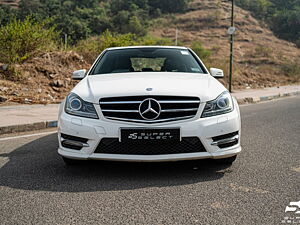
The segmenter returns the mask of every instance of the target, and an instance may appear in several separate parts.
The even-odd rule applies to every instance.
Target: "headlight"
[[[98,119],[98,116],[93,104],[85,101],[80,98],[80,97],[73,93],[70,93],[66,99],[65,110],[66,113],[77,116],[91,118]]]
[[[227,92],[224,92],[220,95],[214,100],[207,102],[205,106],[201,117],[207,117],[214,116],[231,112],[233,109],[233,101],[231,96],[229,92],[225,91]]]

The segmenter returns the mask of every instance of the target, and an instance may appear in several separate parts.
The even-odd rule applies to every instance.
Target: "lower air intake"
[[[129,143],[125,143],[119,142],[118,138],[103,138],[94,153],[116,154],[139,155],[154,155],[171,154],[188,153],[207,152],[198,137],[183,137],[181,142],[175,142],[159,144],[149,144],[147,145],[143,144]]]

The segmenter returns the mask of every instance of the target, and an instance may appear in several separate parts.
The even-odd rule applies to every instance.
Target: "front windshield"
[[[189,50],[185,49],[159,48],[129,48],[131,49],[108,50],[95,65],[90,74],[93,75],[99,74],[116,73],[141,72],[174,72],[197,73],[206,73],[203,67],[195,58]]]

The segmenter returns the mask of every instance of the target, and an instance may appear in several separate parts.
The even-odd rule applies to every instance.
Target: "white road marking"
[[[6,165],[9,161],[10,160],[9,157],[1,157],[0,164],[0,169]]]
[[[5,141],[15,139],[22,138],[31,137],[45,135],[50,134],[57,133],[57,131],[50,131],[52,132],[48,132],[38,133],[25,135],[17,136],[2,138],[0,138],[0,141]]]
[[[300,173],[300,167],[294,167],[290,169],[294,170],[293,171]]]

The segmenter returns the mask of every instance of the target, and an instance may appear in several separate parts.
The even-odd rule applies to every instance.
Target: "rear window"
[[[108,50],[98,61],[93,68],[90,74],[92,75],[112,73],[144,72],[174,72],[197,73],[206,73],[203,67],[195,58],[189,50],[185,49],[157,48],[134,48],[130,49]]]

